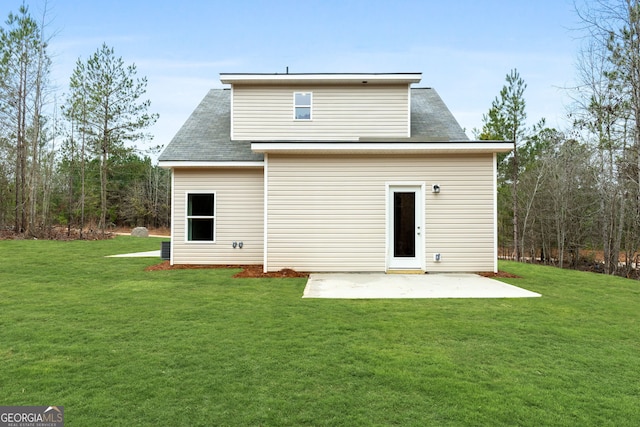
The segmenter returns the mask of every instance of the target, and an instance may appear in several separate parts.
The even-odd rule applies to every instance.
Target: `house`
[[[259,74],[222,74],[221,82],[230,88],[210,90],[161,155],[158,164],[172,170],[172,205],[171,264],[262,264],[267,272],[286,268],[311,272],[336,271],[376,271],[413,270],[419,272],[462,272],[497,271],[496,153],[508,152],[513,144],[502,141],[470,141],[434,89],[410,87],[421,81],[421,73]]]

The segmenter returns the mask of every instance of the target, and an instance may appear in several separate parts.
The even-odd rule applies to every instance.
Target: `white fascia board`
[[[342,74],[338,73],[316,74],[232,74],[220,73],[220,80],[223,84],[280,83],[404,83],[408,84],[421,82],[422,73],[348,73]]]
[[[237,162],[229,161],[225,162],[209,161],[159,161],[158,165],[163,168],[218,168],[222,167],[227,168],[231,167],[244,168],[264,168],[264,161],[253,161]]]
[[[268,238],[269,226],[268,217],[269,197],[268,199],[269,191],[269,155],[265,153],[264,158],[263,187],[263,233],[263,271],[264,273],[268,272]]]
[[[498,195],[497,178],[498,173],[497,166],[497,155],[495,152],[493,155],[493,196],[492,194],[493,200],[493,241],[494,249],[493,247],[494,255],[493,253],[494,263],[494,273],[498,273],[498,227],[497,223],[498,219],[498,204],[497,199]]]
[[[251,147],[254,152],[263,153],[370,153],[396,153],[400,154],[407,153],[422,153],[429,154],[452,153],[491,153],[508,152],[512,150],[513,146],[512,142],[478,141],[471,142],[465,141],[463,142],[390,142],[386,143],[368,142],[342,142],[338,143],[330,142],[252,142]]]

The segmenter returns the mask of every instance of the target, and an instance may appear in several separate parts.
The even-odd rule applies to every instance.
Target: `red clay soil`
[[[484,277],[493,278],[521,278],[523,277],[519,276],[509,273],[501,271],[496,272],[498,273],[490,272],[482,272],[476,273],[479,275]]]
[[[277,272],[273,272],[263,273],[263,265],[201,265],[179,264],[171,266],[168,260],[148,267],[144,270],[149,271],[178,270],[181,269],[218,269],[222,268],[229,269],[243,269],[232,277],[237,278],[261,278],[265,277],[276,278],[308,278],[310,273],[300,272],[290,269],[284,269]],[[484,277],[495,278],[522,278],[519,276],[501,271],[497,273],[491,272],[480,272],[478,274]]]
[[[164,261],[159,264],[147,267],[146,271],[176,270],[181,269],[211,269],[230,268],[241,269],[243,270],[232,277],[237,278],[261,278],[265,277],[276,278],[306,278],[310,275],[307,273],[299,272],[289,269],[284,269],[277,272],[273,272],[263,273],[263,265],[195,265],[179,264],[171,266],[169,261]]]

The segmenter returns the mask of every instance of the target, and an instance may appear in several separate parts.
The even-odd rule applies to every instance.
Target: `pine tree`
[[[137,78],[136,64],[126,65],[121,57],[116,57],[113,49],[104,44],[85,62],[78,60],[70,85],[71,94],[70,99],[83,101],[84,105],[80,108],[74,108],[74,118],[89,137],[89,142],[100,163],[100,201],[101,209],[100,228],[104,234],[107,223],[108,200],[107,192],[112,156],[119,156],[128,151],[125,145],[126,141],[134,141],[145,137],[144,129],[152,125],[157,119],[159,115],[148,113],[150,101],[141,99],[146,92],[147,78]]]
[[[518,145],[526,133],[525,123],[526,117],[524,93],[527,86],[516,69],[512,69],[506,76],[506,82],[499,94],[494,100],[488,114],[483,116],[483,128],[478,138],[485,140],[509,140],[513,142],[513,150],[510,157],[506,159],[508,166],[511,170],[513,221],[513,256],[517,261],[521,259],[518,211],[518,188],[519,172]]]

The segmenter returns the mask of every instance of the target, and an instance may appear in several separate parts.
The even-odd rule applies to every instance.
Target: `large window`
[[[215,204],[216,200],[215,193],[189,193],[187,196],[187,241],[200,241],[215,242]]]
[[[311,120],[312,92],[294,92],[294,120]]]

